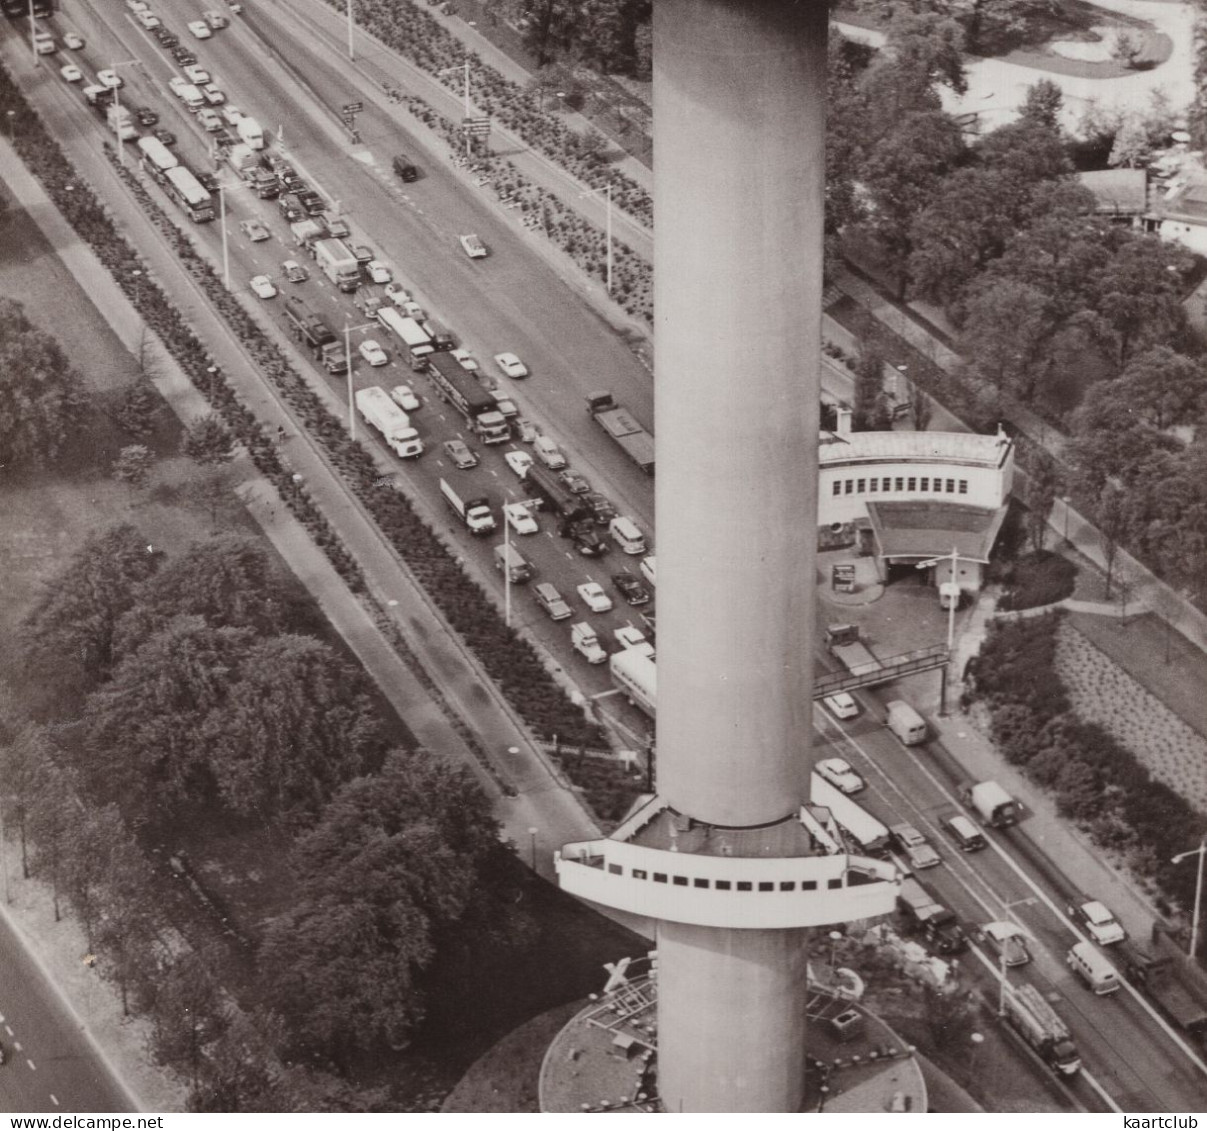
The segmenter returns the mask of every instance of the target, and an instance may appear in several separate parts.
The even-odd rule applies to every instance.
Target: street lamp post
[[[1203,890],[1204,868],[1204,857],[1207,853],[1207,833],[1202,838],[1199,848],[1178,854],[1171,858],[1171,863],[1177,864],[1187,857],[1193,855],[1198,855],[1196,891],[1192,916],[1191,939],[1188,953],[1190,958],[1195,959],[1197,952],[1200,911]]]
[[[531,868],[535,873],[536,869],[536,837],[539,830],[535,827],[529,827],[528,831],[530,839],[530,858]]]
[[[8,133],[9,131],[10,144],[15,144],[15,123],[16,111],[12,110],[7,110]]]
[[[118,144],[119,163],[125,166],[124,153],[124,141],[121,136],[120,125],[120,86],[116,86],[112,89],[114,94],[113,107],[115,111],[113,120],[119,124],[113,127]],[[117,74],[117,67],[141,64],[137,58],[123,61],[111,63],[111,69],[120,83],[120,78]]]
[[[353,0],[347,0],[347,43],[348,57],[350,61],[354,60],[354,52],[353,37],[354,29]]]
[[[441,70],[436,74],[443,75],[453,71],[462,70],[464,75],[463,92],[463,125],[466,147],[465,154],[468,159],[471,152],[471,137],[468,127],[469,119],[471,115],[470,96],[470,63],[468,57],[463,64],[458,65]]]
[[[353,331],[359,331],[371,328],[378,324],[369,322],[356,326],[351,326],[346,320],[344,329],[345,347],[345,355],[347,378],[347,390],[349,406],[349,427],[350,437],[354,442],[356,438],[356,422],[354,392],[353,369],[350,344],[350,336]]]
[[[606,290],[611,295],[613,288],[614,260],[613,226],[612,219],[612,194],[613,186],[611,180],[604,187],[606,206]],[[598,197],[600,190],[591,190],[579,195]]]
[[[1063,507],[1064,542],[1066,547],[1070,545],[1068,535],[1070,497],[1062,495],[1061,500]]]

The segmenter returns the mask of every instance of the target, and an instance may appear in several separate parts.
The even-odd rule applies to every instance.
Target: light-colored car
[[[996,921],[985,924],[982,930],[986,942],[998,953],[1003,964],[1008,967],[1020,966],[1028,963],[1031,959],[1027,942],[1027,934],[1018,924],[1007,921]]]
[[[404,384],[393,387],[390,394],[393,400],[408,413],[418,411],[421,407],[421,402],[409,385]]]
[[[853,794],[865,789],[865,782],[844,759],[838,758],[822,759],[816,766],[816,772],[825,780],[845,794]]]
[[[479,364],[469,351],[463,348],[457,348],[450,351],[454,359],[468,372],[477,372],[480,368]]]
[[[600,664],[607,661],[607,653],[603,648],[593,628],[587,622],[580,622],[571,626],[571,637],[573,646],[590,664]]]
[[[412,299],[401,303],[401,308],[406,316],[420,322],[424,321],[427,317],[426,312],[422,306]]]
[[[404,304],[411,301],[411,296],[405,289],[396,282],[392,282],[385,285],[385,292],[394,304],[401,309]]]
[[[860,713],[858,704],[850,694],[845,692],[840,692],[824,698],[823,702],[827,709],[838,719],[845,720],[857,717]]]
[[[161,22],[151,11],[140,11],[135,13],[135,17],[144,29],[149,30],[161,26]]]
[[[539,433],[530,420],[516,416],[509,421],[513,437],[522,442],[530,444],[534,443]]]
[[[210,28],[215,30],[227,27],[229,22],[226,16],[218,12],[212,10],[208,10],[203,13],[203,16]]]
[[[443,443],[442,447],[445,454],[457,469],[467,469],[478,465],[479,459],[472,449],[463,441],[459,439],[451,439]]]
[[[573,611],[553,585],[544,581],[534,586],[532,592],[537,602],[552,620],[556,621],[569,618],[573,615]]]
[[[365,268],[366,272],[373,283],[378,284],[387,284],[391,282],[393,277],[392,273],[386,265],[379,260],[374,259],[369,261]]]
[[[121,76],[117,74],[116,70],[106,69],[98,72],[96,77],[99,84],[110,89],[117,89],[125,85]]]
[[[549,436],[539,435],[533,443],[533,450],[537,458],[547,467],[553,470],[564,468],[567,464],[566,458],[556,443]]]
[[[65,48],[73,50],[80,50],[84,48],[85,42],[81,36],[73,32],[67,32],[62,38],[62,43]]]
[[[528,470],[534,463],[533,457],[527,452],[520,450],[509,450],[504,455],[505,461],[515,474],[522,479],[526,476]]]
[[[126,7],[132,12],[149,11],[149,5],[142,0],[126,0]]]
[[[531,506],[523,502],[514,502],[503,505],[504,518],[517,534],[524,535],[535,534],[539,532],[539,524],[532,514]]]
[[[632,625],[625,625],[614,630],[614,636],[623,649],[634,651],[653,660],[656,656],[654,647],[639,629]]]
[[[217,132],[223,129],[223,125],[222,121],[214,110],[208,106],[198,110],[196,117],[198,122],[206,132]]]
[[[282,270],[289,282],[294,283],[298,283],[306,281],[309,277],[309,270],[304,265],[292,260],[283,261]]]
[[[938,853],[915,827],[907,823],[891,826],[889,831],[894,847],[905,856],[913,869],[923,869],[939,865],[942,861]]]
[[[69,64],[60,68],[60,74],[65,81],[71,83],[82,81],[83,77],[83,73],[79,67],[73,64]]]
[[[212,82],[201,88],[203,95],[211,106],[218,106],[226,103],[226,95]]]
[[[1081,925],[1097,945],[1106,946],[1123,941],[1127,934],[1109,909],[1101,901],[1089,900],[1080,903],[1070,904],[1067,908],[1068,915]]]
[[[387,353],[375,339],[366,339],[359,344],[358,350],[362,358],[371,366],[376,367],[388,364],[389,359]]]
[[[516,354],[509,352],[504,352],[494,355],[494,362],[505,375],[514,379],[519,379],[529,376],[529,371]]]
[[[212,81],[211,75],[205,68],[198,64],[190,64],[183,67],[182,70],[191,83],[199,87],[204,85]]]
[[[488,250],[479,237],[475,234],[467,234],[458,237],[464,252],[472,259],[487,257]]]
[[[189,21],[186,28],[198,39],[207,39],[212,37],[213,31],[205,20]]]
[[[613,602],[599,583],[591,581],[579,584],[576,588],[580,597],[593,613],[602,613],[610,611],[613,607]]]
[[[270,299],[276,296],[278,292],[271,279],[265,275],[256,275],[250,281],[250,288],[256,296],[262,299]]]
[[[271,235],[269,231],[261,221],[257,219],[248,219],[240,222],[240,230],[253,242],[259,242],[270,239]]]
[[[220,114],[228,125],[237,126],[238,123],[244,116],[243,112],[235,105],[227,101],[221,109]]]
[[[185,78],[181,76],[173,76],[168,81],[168,88],[180,99],[192,84]]]

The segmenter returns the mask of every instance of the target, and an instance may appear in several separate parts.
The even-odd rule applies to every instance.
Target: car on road
[[[941,857],[920,832],[913,826],[907,823],[891,826],[889,831],[892,844],[907,859],[910,866],[915,869],[923,869],[941,864]]]
[[[1007,967],[1012,967],[1027,964],[1031,959],[1027,942],[1027,935],[1018,924],[1006,921],[996,921],[985,924],[982,931],[985,941],[998,953],[1000,961]]]
[[[158,128],[153,131],[153,135],[165,146],[170,147],[177,144],[177,137],[173,132],[163,128]]]
[[[479,371],[480,367],[476,359],[471,355],[469,351],[463,348],[457,348],[450,351],[454,359],[468,372],[475,372]]]
[[[539,533],[540,527],[532,512],[531,504],[523,502],[512,502],[504,505],[503,510],[506,521],[514,529],[517,534],[524,535]]]
[[[349,245],[353,254],[356,258],[359,266],[364,267],[377,258],[376,254],[368,245]]]
[[[822,699],[826,708],[837,718],[841,720],[847,720],[857,717],[860,713],[858,704],[850,694],[845,692],[840,692]]]
[[[161,22],[151,11],[140,11],[135,13],[135,17],[144,29],[151,30],[161,26]]]
[[[468,234],[458,237],[461,245],[467,256],[473,259],[486,257],[488,253],[487,249],[477,234]]]
[[[478,465],[479,459],[473,450],[463,441],[459,439],[454,439],[443,442],[442,448],[445,454],[457,469],[467,469]]]
[[[166,49],[171,50],[177,48],[180,43],[179,37],[166,28],[161,25],[161,27],[154,29],[152,33],[162,46]]]
[[[365,266],[365,270],[371,281],[376,284],[389,284],[392,280],[392,273],[386,265],[377,259],[371,259]]]
[[[607,497],[595,490],[582,495],[582,500],[590,509],[595,522],[599,525],[605,525],[619,515],[618,509]]]
[[[85,42],[81,36],[73,32],[69,32],[63,35],[62,40],[63,46],[68,49],[75,50],[80,50],[84,48]]]
[[[639,564],[639,568],[642,574],[650,585],[656,586],[656,557],[651,555],[644,558]]]
[[[401,384],[393,388],[390,395],[395,402],[408,413],[418,411],[421,407],[421,402],[409,385]]]
[[[636,606],[647,604],[651,598],[649,592],[637,577],[627,571],[622,571],[611,576],[612,583],[622,597],[629,605]]]
[[[245,116],[239,107],[227,101],[219,112],[227,124],[231,126],[237,126],[238,122]]]
[[[186,26],[191,33],[198,39],[207,39],[212,37],[213,31],[205,20],[189,21]]]
[[[417,302],[412,299],[401,303],[401,308],[405,316],[413,319],[418,322],[424,322],[427,318],[427,314],[423,307]]]
[[[494,361],[498,368],[507,376],[514,379],[519,379],[529,376],[529,371],[516,354],[509,352],[505,352],[494,355]]]
[[[138,123],[145,127],[152,127],[158,124],[160,119],[158,112],[147,106],[139,106],[134,111],[134,115]]]
[[[527,452],[520,450],[510,450],[504,454],[505,461],[515,474],[521,479],[525,478],[528,470],[534,463],[533,457]]]
[[[385,293],[390,299],[393,304],[400,309],[407,303],[412,301],[410,293],[394,281],[384,286]]]
[[[642,632],[633,625],[625,625],[614,630],[614,636],[623,650],[631,650],[652,660],[655,658],[655,649]]]
[[[211,82],[201,88],[202,93],[210,106],[219,106],[226,102],[226,94],[218,88],[215,83]]]
[[[525,443],[531,444],[536,440],[538,433],[535,426],[528,420],[517,416],[508,421],[513,439]]]
[[[171,52],[173,58],[179,65],[186,66],[197,64],[197,56],[185,46],[178,44],[172,47]]]
[[[567,461],[565,456],[555,441],[548,437],[540,434],[533,443],[533,450],[536,456],[544,465],[552,470],[556,470],[566,467]]]
[[[204,85],[212,81],[210,73],[203,67],[197,64],[191,64],[181,67],[184,73],[191,83],[199,87]]]
[[[587,622],[579,622],[571,626],[571,639],[573,648],[591,664],[600,664],[606,662],[608,654],[602,646],[594,629]]]
[[[371,366],[375,367],[387,365],[389,360],[387,353],[375,339],[367,339],[359,344],[358,350],[362,358]]]
[[[570,469],[559,472],[559,480],[574,494],[583,495],[591,492],[592,488],[590,483],[580,474]]]
[[[220,131],[224,128],[221,120],[212,108],[205,107],[197,111],[197,120],[204,130],[212,133]]]
[[[855,772],[848,762],[840,758],[830,758],[819,761],[816,766],[816,772],[825,780],[845,794],[854,794],[864,789],[866,784],[859,774]]]
[[[205,20],[211,29],[218,30],[226,27],[230,24],[226,16],[218,12],[211,10],[207,10],[202,14]]]
[[[282,269],[289,282],[294,283],[298,283],[306,281],[309,277],[309,270],[297,261],[287,260],[282,265]]]
[[[265,275],[256,275],[250,281],[250,288],[256,296],[262,299],[270,299],[276,296],[278,292],[271,279]]]
[[[603,613],[609,611],[613,608],[613,603],[599,583],[590,581],[579,584],[576,588],[579,596],[593,613]]]
[[[60,74],[65,81],[71,83],[83,81],[83,73],[79,67],[74,64],[68,64],[60,68]]]
[[[125,85],[121,76],[117,74],[116,70],[110,69],[98,71],[96,78],[99,84],[110,89],[118,89]]]
[[[1066,910],[1069,917],[1089,934],[1093,941],[1102,946],[1108,946],[1125,940],[1126,933],[1109,909],[1100,901],[1084,899],[1067,906]]]
[[[239,226],[241,231],[253,242],[261,242],[270,238],[270,232],[260,220],[256,219],[248,219],[240,222]]]
[[[537,602],[552,620],[556,621],[568,618],[573,615],[573,611],[553,585],[546,582],[535,585],[532,591]]]

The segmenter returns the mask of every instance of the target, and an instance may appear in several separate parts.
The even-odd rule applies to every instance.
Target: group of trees
[[[515,7],[522,23],[525,44],[534,55],[539,66],[561,59],[579,60],[601,73],[618,73],[644,79],[650,78],[652,52],[652,0],[519,0]]]

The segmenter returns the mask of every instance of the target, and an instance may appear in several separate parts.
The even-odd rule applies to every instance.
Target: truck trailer
[[[986,781],[965,786],[961,791],[962,800],[972,809],[983,824],[993,827],[1006,827],[1016,823],[1019,816],[1019,806],[997,782]]]
[[[496,524],[485,497],[478,496],[462,498],[458,493],[445,479],[440,478],[440,489],[448,506],[473,534],[485,534],[495,530]]]
[[[356,391],[355,398],[356,406],[366,421],[380,432],[388,445],[401,458],[413,458],[423,454],[424,447],[416,429],[412,426],[409,417],[392,399],[384,388],[373,386]]]
[[[1005,1017],[1012,1027],[1044,1060],[1057,1073],[1067,1076],[1075,1075],[1081,1069],[1081,1061],[1068,1027],[1035,987],[1025,983],[1013,985],[1004,995]]]
[[[861,639],[859,626],[855,624],[831,624],[825,628],[825,643],[828,650],[834,656],[854,675],[863,675],[881,670],[881,662],[874,656]]]
[[[651,476],[655,473],[655,452],[654,437],[625,409],[618,404],[610,392],[597,390],[586,397],[587,411],[604,430],[642,471]]]
[[[1151,948],[1127,939],[1112,947],[1112,952],[1118,956],[1129,979],[1139,987],[1180,1027],[1193,1036],[1200,1037],[1207,1033],[1207,976],[1183,955],[1172,938],[1159,925],[1154,927]]]
[[[293,335],[309,349],[314,357],[329,373],[344,373],[347,369],[347,359],[345,350],[320,315],[310,310],[302,299],[296,296],[291,296],[286,299],[284,307],[286,322]]]

